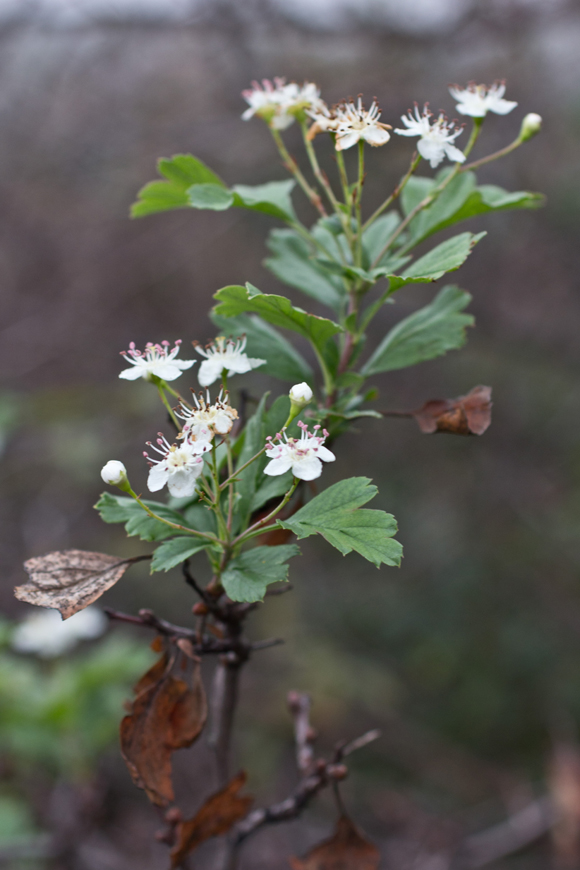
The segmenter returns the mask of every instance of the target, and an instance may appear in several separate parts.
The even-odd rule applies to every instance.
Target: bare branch
[[[304,775],[311,770],[314,754],[313,747],[317,734],[310,724],[310,717],[311,699],[308,694],[292,691],[287,694],[287,702],[289,710],[293,717],[295,736],[297,765],[300,772]]]

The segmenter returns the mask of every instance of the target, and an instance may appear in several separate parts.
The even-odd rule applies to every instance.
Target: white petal
[[[278,115],[275,115],[272,121],[272,128],[279,130],[283,130],[289,127],[293,123],[295,119],[292,115],[286,113],[282,113]]]
[[[404,136],[414,136],[421,135],[421,131],[417,130],[413,128],[405,129],[399,128],[395,128],[394,133]]]
[[[453,162],[464,162],[466,158],[464,154],[458,148],[451,144],[447,144],[445,147],[445,153],[449,160]]]
[[[150,367],[150,370],[152,374],[161,379],[167,381],[171,381],[181,376],[182,372],[180,368],[175,363],[169,362],[160,362]]]
[[[264,473],[269,476],[277,476],[286,473],[292,466],[292,461],[290,457],[286,456],[281,457],[276,459],[272,459],[264,469]]]
[[[215,414],[214,423],[214,427],[216,432],[220,434],[227,434],[231,431],[233,424],[233,420],[227,413],[223,412],[219,412]]]
[[[487,110],[482,100],[478,103],[470,103],[472,104],[461,103],[456,106],[456,109],[460,114],[472,117],[485,117]]]
[[[358,142],[360,137],[358,131],[354,131],[347,133],[337,133],[335,145],[336,150],[341,151],[345,150],[353,146]]]
[[[489,110],[500,115],[505,115],[512,111],[518,104],[517,102],[509,101],[501,99],[493,98],[488,97],[487,104]]]
[[[201,386],[207,387],[216,381],[222,374],[223,369],[221,363],[221,361],[217,363],[210,359],[208,360],[204,360],[201,365],[198,374],[198,380]]]
[[[417,145],[418,152],[424,159],[429,160],[432,168],[436,168],[443,159],[445,154],[443,145],[441,143],[426,139],[420,139]]]
[[[335,461],[336,457],[329,449],[322,445],[318,448],[317,457],[326,462],[330,462]]]
[[[171,475],[168,481],[168,489],[171,495],[175,497],[187,497],[194,494],[196,487],[196,481],[199,474],[196,470],[180,470]]]
[[[183,371],[187,370],[193,366],[198,360],[173,360],[173,365],[177,366]]]
[[[248,358],[248,360],[250,364],[252,369],[256,368],[264,364],[268,361],[262,359],[256,358]]]
[[[130,380],[135,380],[146,375],[147,371],[144,367],[138,366],[133,366],[129,368],[122,371],[119,375],[120,378]]]
[[[373,126],[368,128],[363,134],[364,139],[373,147],[377,147],[386,144],[390,138],[388,131],[377,126]]]
[[[237,354],[230,359],[223,361],[226,363],[228,370],[228,377],[237,374],[243,374],[251,371],[251,363],[246,354]]]
[[[312,480],[318,478],[322,472],[322,463],[318,458],[314,457],[315,458],[307,458],[293,462],[292,470],[295,477],[304,480]]]
[[[154,492],[161,490],[165,485],[169,476],[169,474],[163,463],[161,463],[151,467],[148,477],[147,484],[149,491]]]

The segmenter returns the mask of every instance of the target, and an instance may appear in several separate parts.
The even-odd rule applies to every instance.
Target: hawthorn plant
[[[121,749],[133,780],[164,813],[167,826],[159,838],[170,846],[170,867],[180,867],[201,842],[224,836],[223,867],[235,868],[241,844],[264,825],[297,817],[321,788],[334,788],[339,814],[335,833],[303,858],[292,858],[293,868],[377,868],[380,854],[347,816],[337,788],[347,774],[347,755],[379,736],[376,730],[338,746],[330,758],[316,756],[308,696],[293,692],[287,698],[295,726],[299,780],[295,792],[274,806],[256,809],[243,791],[246,774],[231,771],[231,748],[240,672],[255,653],[279,642],[276,638],[253,642],[245,635],[247,618],[269,596],[288,590],[289,561],[301,555],[297,541],[317,533],[345,556],[354,551],[377,567],[400,565],[402,554],[392,514],[365,506],[378,494],[368,477],[345,477],[326,489],[314,485],[329,462],[340,462],[339,436],[364,417],[414,416],[424,433],[482,434],[490,424],[491,389],[480,385],[458,399],[431,400],[415,411],[378,411],[373,405],[377,392],[368,382],[373,375],[419,364],[461,347],[474,318],[465,311],[472,297],[454,284],[444,284],[429,304],[399,322],[372,348],[365,341],[372,319],[409,284],[435,282],[460,267],[486,233],[457,232],[416,258],[415,247],[443,231],[486,212],[540,206],[541,195],[478,184],[474,170],[517,149],[541,129],[541,117],[525,115],[517,139],[499,151],[470,161],[489,112],[505,116],[518,105],[504,98],[504,83],[450,88],[458,112],[472,121],[463,150],[458,147],[464,128],[415,105],[396,130],[382,120],[376,101],[367,110],[360,99],[329,108],[312,82],[300,85],[275,78],[242,93],[249,106],[242,118],[259,117],[269,130],[290,178],[254,186],[228,185],[196,157],[187,154],[159,160],[160,179],[145,185],[131,211],[135,218],[182,207],[223,211],[233,207],[266,213],[282,225],[269,231],[267,266],[277,278],[329,309],[326,318],[294,305],[285,296],[268,294],[249,283],[218,289],[210,316],[221,334],[204,347],[197,342],[184,360],[179,342],[148,343],[143,351],[129,344],[121,379],[146,379],[159,394],[164,430],[147,446],[149,492],[169,491],[166,502],[140,497],[121,462],[111,459],[102,470],[103,481],[122,492],[104,492],[96,506],[105,522],[124,524],[126,533],[156,544],[150,558],[152,573],[179,568],[196,597],[193,625],[175,625],[147,610],[134,615],[108,611],[110,618],[153,629],[159,659],[137,684],[130,711],[121,722]],[[59,610],[65,619],[100,597],[136,560],[74,550],[28,560],[29,581],[15,591],[20,600]],[[210,693],[213,715],[207,739],[216,757],[216,783],[203,787],[198,814],[187,820],[176,805],[172,781],[172,752],[191,745],[204,730],[208,706],[199,668],[203,655],[217,659]],[[366,147],[388,148],[392,133],[417,140],[405,175],[372,214],[364,209]],[[265,393],[249,416],[243,398],[232,398],[231,378],[261,368],[292,387],[273,400]],[[299,163],[288,151],[282,132],[295,122],[301,129],[305,155]],[[293,202],[294,192],[305,194],[315,214],[311,227],[298,219]],[[319,165],[319,148],[334,150],[337,178],[330,179]],[[201,391],[177,389],[176,382],[196,372]],[[305,338],[312,350],[311,360],[296,350],[288,336]]]

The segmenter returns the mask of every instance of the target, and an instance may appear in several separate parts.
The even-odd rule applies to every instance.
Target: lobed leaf
[[[231,285],[218,290],[215,296],[219,303],[213,310],[218,316],[231,317],[247,312],[256,313],[271,324],[297,332],[307,338],[322,354],[329,339],[336,334],[343,331],[342,327],[330,320],[309,314],[300,308],[294,307],[286,297],[262,293],[237,285]]]
[[[460,348],[466,341],[465,328],[474,324],[474,318],[470,315],[460,313],[471,301],[471,295],[455,286],[451,285],[443,288],[431,303],[398,323],[386,336],[361,370],[361,374],[367,376],[376,373],[404,368],[442,355],[451,350]]]
[[[187,536],[182,536],[171,539],[160,545],[155,551],[151,564],[151,573],[162,571],[166,572],[184,561],[196,553],[204,549],[209,545],[207,541]]]
[[[116,556],[80,550],[53,551],[45,556],[31,558],[24,563],[24,567],[29,576],[29,581],[24,585],[15,588],[15,598],[34,605],[57,609],[65,620],[92,603],[119,580],[134,560],[130,559],[120,559]]]
[[[246,816],[253,801],[252,796],[240,796],[239,792],[246,782],[246,772],[241,772],[230,781],[227,786],[211,796],[192,819],[181,822],[177,829],[177,843],[171,852],[171,866],[172,870],[181,866],[188,855],[201,844],[211,838],[227,833],[235,823]]]
[[[133,498],[113,495],[105,491],[95,506],[104,522],[109,523],[125,523],[125,530],[128,536],[138,536],[141,540],[152,541],[162,540],[168,537],[187,533],[172,528],[166,524],[149,516]],[[144,500],[144,502],[152,511],[170,522],[185,525],[184,517],[164,504],[156,501]]]
[[[213,183],[206,183],[202,184],[193,184],[187,191],[188,204],[197,209],[221,211],[229,209],[234,202],[234,196],[232,192],[222,185]]]
[[[203,162],[189,154],[176,155],[169,159],[161,158],[158,162],[157,166],[159,173],[165,177],[166,181],[153,181],[144,186],[138,193],[138,198],[131,208],[131,217],[142,217],[147,215],[174,209],[191,207],[191,203],[188,196],[188,190],[193,185],[213,185],[225,189],[225,185],[218,176],[209,169]]]
[[[231,190],[233,195],[233,205],[239,207],[262,212],[286,221],[295,221],[296,217],[291,198],[291,193],[295,185],[294,180],[275,181],[253,186],[245,185],[234,185]]]
[[[288,569],[287,560],[300,553],[299,548],[295,545],[271,546],[259,546],[245,552],[230,561],[221,578],[222,584],[229,598],[235,601],[254,602],[263,600],[268,585],[273,583],[286,581],[288,577]]]
[[[370,479],[363,477],[352,477],[333,485],[313,499],[288,519],[277,521],[281,527],[293,531],[299,539],[318,533],[345,555],[354,550],[378,567],[383,563],[390,565],[399,565],[402,557],[402,546],[392,538],[398,528],[393,516],[379,510],[360,510],[361,506],[373,498],[378,492],[377,488],[370,484]]]
[[[124,717],[120,725],[121,751],[135,785],[145,790],[150,800],[156,805],[165,806],[174,801],[171,771],[171,756],[174,751],[190,746],[201,733],[207,717],[207,704],[198,662],[194,663],[190,683],[171,674],[171,662],[166,652],[135,686],[135,697],[129,715]]]

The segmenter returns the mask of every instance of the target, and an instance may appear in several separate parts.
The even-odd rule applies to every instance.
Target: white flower
[[[381,146],[390,140],[390,134],[386,131],[392,127],[378,121],[381,115],[378,106],[374,100],[368,111],[364,109],[360,96],[356,105],[351,102],[341,104],[335,109],[336,125],[336,134],[335,149],[340,151],[350,148],[362,139],[372,146]]]
[[[242,115],[243,120],[248,120],[255,115],[262,117],[269,125],[278,130],[283,130],[290,126],[299,112],[314,108],[322,104],[318,87],[313,83],[306,82],[301,86],[294,82],[286,84],[285,78],[275,78],[273,83],[265,78],[261,85],[257,82],[252,82],[252,88],[241,93],[250,106]]]
[[[307,110],[307,113],[314,122],[309,129],[307,136],[308,140],[313,140],[318,133],[325,132],[333,132],[337,130],[338,120],[334,110],[330,110],[326,104],[321,100],[319,105],[316,109]]]
[[[263,472],[271,477],[281,475],[292,469],[294,476],[303,480],[312,480],[318,478],[322,472],[322,461],[331,462],[336,458],[332,452],[322,445],[328,435],[325,429],[322,437],[316,434],[320,427],[319,425],[314,426],[314,434],[309,434],[307,425],[298,421],[298,426],[303,430],[300,439],[285,436],[277,436],[279,442],[274,444],[271,438],[265,453],[270,460]]]
[[[295,385],[290,389],[289,394],[291,401],[298,403],[305,404],[309,403],[313,397],[313,392],[309,385],[305,382]]]
[[[132,341],[127,352],[122,352],[123,358],[133,366],[120,372],[119,378],[134,380],[140,377],[150,380],[154,376],[166,381],[172,381],[179,377],[183,371],[188,369],[195,364],[196,360],[187,361],[175,360],[181,346],[181,340],[177,340],[173,349],[169,350],[170,344],[167,340],[159,344],[147,343],[144,353],[136,349]]]
[[[454,140],[461,134],[463,128],[456,128],[453,123],[448,122],[442,113],[436,120],[432,121],[433,116],[426,104],[421,115],[416,103],[413,112],[409,111],[408,116],[400,116],[406,129],[397,128],[394,132],[403,136],[420,136],[417,149],[422,157],[430,162],[432,168],[437,167],[445,157],[454,162],[465,162],[465,156],[458,148],[453,145]]]
[[[497,82],[489,87],[483,84],[476,84],[472,81],[465,89],[455,85],[449,88],[449,92],[458,102],[456,108],[460,114],[478,118],[486,117],[488,110],[502,116],[510,112],[519,104],[516,102],[503,99],[506,87],[504,82]]]
[[[203,468],[203,459],[199,452],[205,452],[210,449],[210,442],[198,442],[193,444],[187,441],[180,445],[170,445],[166,438],[159,432],[160,436],[157,440],[158,447],[147,441],[149,446],[161,455],[161,459],[157,460],[150,457],[144,452],[150,466],[147,484],[148,488],[151,492],[159,491],[167,484],[170,494],[175,497],[187,497],[193,495],[195,491],[197,478],[201,475]]]
[[[123,463],[117,460],[109,460],[101,471],[101,476],[104,482],[111,485],[118,485],[127,479],[126,469]]]
[[[193,398],[196,408],[190,408],[181,403],[181,412],[176,415],[185,421],[182,432],[182,437],[195,444],[212,442],[214,435],[227,435],[231,430],[234,422],[238,416],[238,412],[228,404],[229,394],[220,391],[215,404],[211,404],[210,393],[206,390],[206,398],[200,392],[199,397],[194,393]]]
[[[225,368],[228,376],[246,373],[253,369],[266,363],[266,359],[250,358],[244,353],[247,337],[243,336],[236,341],[222,337],[218,337],[204,349],[196,345],[196,351],[206,358],[200,367],[198,375],[199,383],[204,387],[209,386],[221,377]]]
[[[107,619],[98,608],[88,606],[64,621],[56,609],[36,609],[17,626],[12,636],[11,645],[16,651],[24,653],[34,653],[43,658],[54,658],[75,647],[80,640],[89,640],[101,636],[107,627]]]

